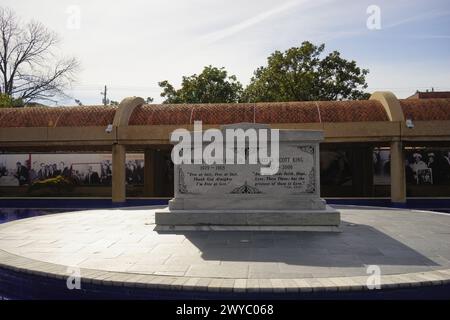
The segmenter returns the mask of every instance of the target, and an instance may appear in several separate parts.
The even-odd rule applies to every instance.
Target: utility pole
[[[103,95],[102,102],[104,106],[105,104],[105,106],[109,104],[109,102],[107,98],[107,87],[105,84],[104,89],[104,91],[99,94]]]

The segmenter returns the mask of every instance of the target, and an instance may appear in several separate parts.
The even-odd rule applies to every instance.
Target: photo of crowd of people
[[[112,179],[112,162],[110,154],[0,154],[0,186],[17,186],[30,185],[37,181],[42,181],[60,176],[70,179],[75,185],[111,185]],[[450,149],[434,149],[412,148],[405,150],[405,176],[408,185],[450,185]],[[351,174],[349,156],[343,151],[323,151],[321,155],[321,183],[335,185],[351,185]],[[373,152],[374,185],[390,185],[390,153],[389,148],[375,148]],[[130,185],[142,185],[144,181],[144,163],[143,154],[127,154],[126,165],[126,182]],[[171,162],[169,157],[166,161]]]
[[[407,184],[424,185],[446,185],[450,184],[450,149],[426,149],[417,148],[413,149],[406,149],[405,154],[405,175]],[[385,185],[390,184],[390,154],[389,149],[379,149],[375,149],[373,154],[374,176],[374,184]]]
[[[406,171],[405,171],[407,182],[419,184],[450,184],[450,150],[415,150],[410,152],[406,159]]]
[[[0,156],[0,186],[17,186],[30,185],[37,181],[42,181],[60,176],[70,179],[74,184],[81,185],[111,185],[112,179],[112,163],[110,154],[13,154],[4,154]],[[144,183],[144,162],[142,154],[128,154],[126,162],[126,178],[127,184],[138,185]]]

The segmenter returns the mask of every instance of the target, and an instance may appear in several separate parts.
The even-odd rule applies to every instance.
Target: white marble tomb
[[[319,142],[324,139],[322,131],[300,130],[279,130],[279,171],[273,175],[261,175],[261,164],[220,164],[182,164],[174,166],[174,198],[170,200],[168,208],[156,213],[155,220],[158,230],[293,230],[316,231],[339,231],[340,213],[327,205],[320,195]],[[222,127],[222,130],[237,128],[271,129],[266,125],[241,123]],[[250,142],[246,148],[246,161],[254,152],[258,153],[258,148],[252,148]]]

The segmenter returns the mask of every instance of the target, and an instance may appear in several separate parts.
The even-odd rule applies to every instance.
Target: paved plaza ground
[[[159,232],[154,230],[154,212],[162,207],[146,207],[70,212],[30,218],[0,225],[0,266],[23,270],[28,268],[42,274],[62,275],[68,266],[81,267],[81,276],[110,283],[119,282],[134,284],[141,282],[163,284],[177,288],[189,287],[242,289],[295,288],[335,287],[340,288],[366,284],[368,265],[378,265],[384,278],[383,284],[408,283],[447,283],[450,278],[450,215],[415,210],[360,207],[339,207],[342,214],[342,233],[308,232],[219,231]]]

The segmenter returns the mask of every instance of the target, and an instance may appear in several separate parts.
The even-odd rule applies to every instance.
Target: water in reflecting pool
[[[2,223],[9,222],[20,219],[29,218],[31,217],[59,213],[68,211],[72,210],[56,209],[26,209],[20,208],[22,209],[6,208],[0,208],[0,224]]]

